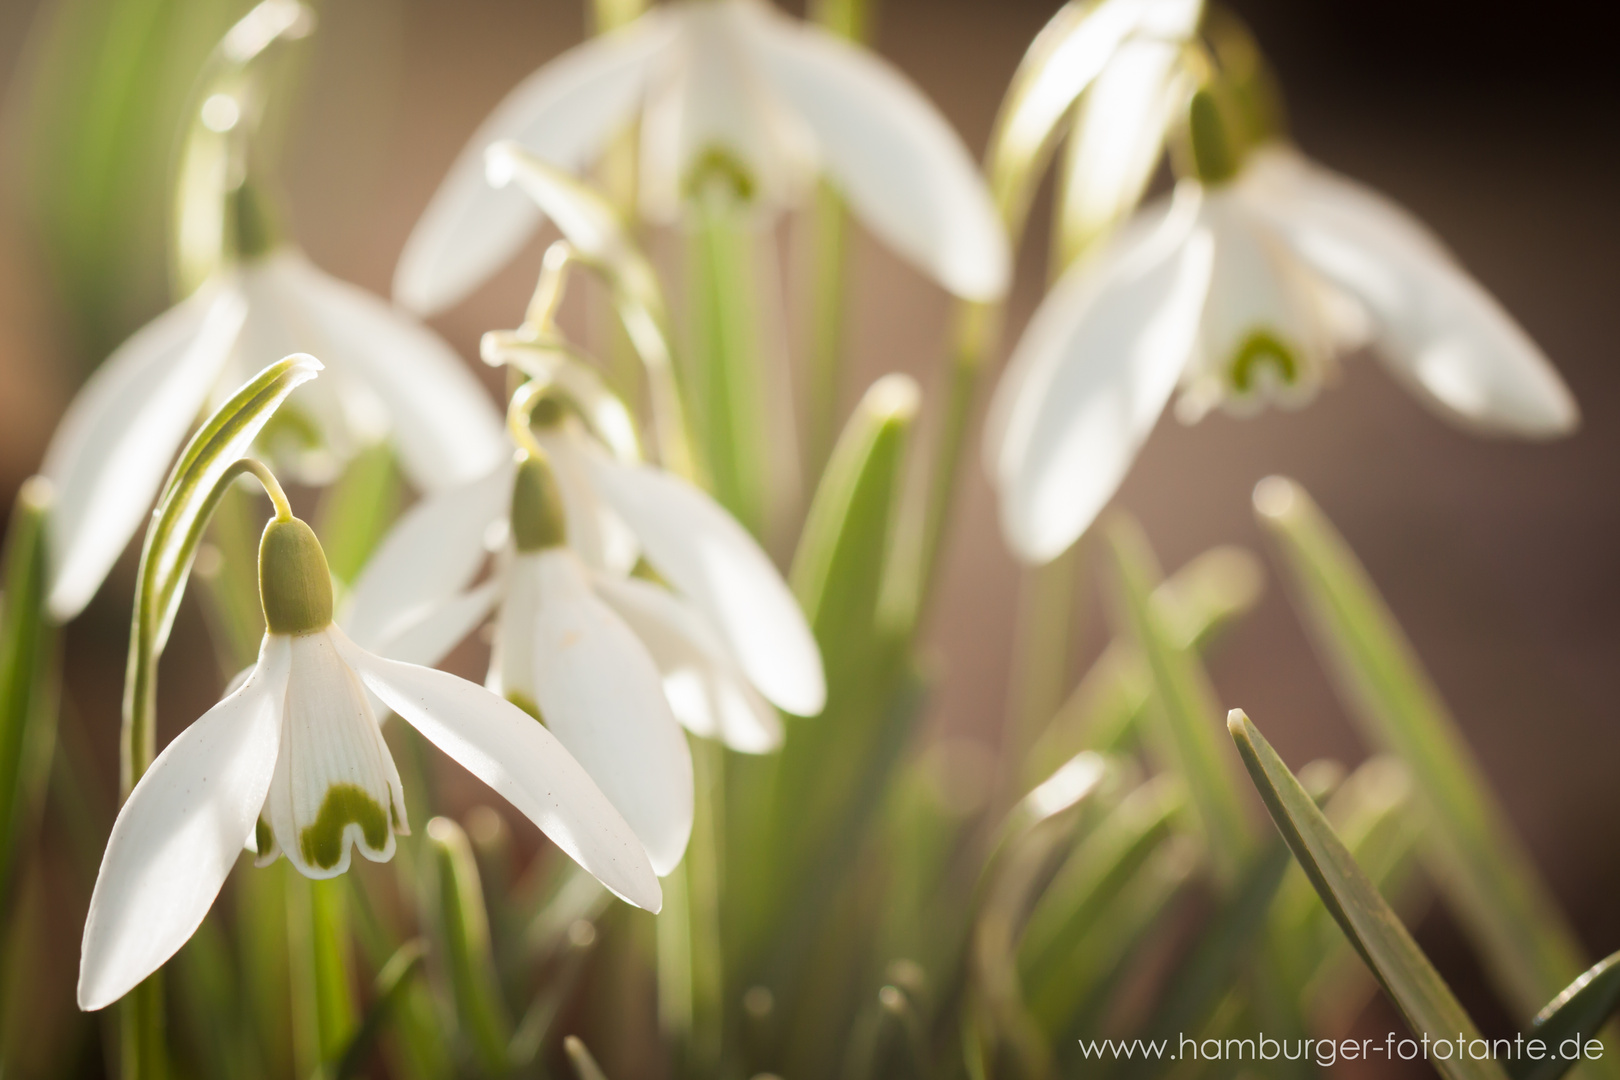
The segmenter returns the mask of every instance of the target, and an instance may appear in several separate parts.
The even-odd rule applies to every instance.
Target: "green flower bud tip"
[[[1195,93],[1190,103],[1188,117],[1188,134],[1191,146],[1193,161],[1199,180],[1205,184],[1217,184],[1227,182],[1237,174],[1240,164],[1239,149],[1220,102],[1212,90],[1204,88]]]
[[[513,491],[510,521],[515,547],[519,552],[530,553],[564,545],[567,540],[566,516],[560,490],[548,463],[527,454],[519,463]]]
[[[330,573],[324,552],[312,529],[301,519],[272,520],[266,527],[261,539],[259,558],[260,595],[267,627],[270,633],[296,636],[322,631],[332,623],[333,597]]]

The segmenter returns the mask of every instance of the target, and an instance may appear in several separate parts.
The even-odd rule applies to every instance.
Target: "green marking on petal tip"
[[[738,203],[746,204],[752,201],[757,187],[754,177],[745,164],[726,148],[717,144],[710,146],[697,156],[686,176],[684,187],[688,198],[695,198],[705,193],[713,185],[726,192]]]
[[[333,784],[327,791],[315,822],[301,830],[299,838],[301,852],[306,862],[324,869],[330,869],[338,864],[343,854],[345,829],[350,823],[359,824],[366,844],[373,850],[383,850],[389,834],[389,817],[382,807],[363,790],[354,784]]]
[[[265,818],[261,817],[256,821],[255,832],[255,854],[262,857],[271,850],[274,844],[274,836],[271,828]]]
[[[1229,368],[1229,383],[1238,393],[1247,394],[1255,389],[1258,373],[1263,366],[1269,366],[1276,370],[1286,385],[1294,385],[1300,377],[1299,365],[1293,350],[1280,338],[1267,330],[1256,330],[1250,333],[1236,352]]]

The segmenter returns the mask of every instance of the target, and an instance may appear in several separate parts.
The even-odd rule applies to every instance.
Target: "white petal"
[[[620,30],[590,40],[552,60],[516,87],[481,125],[448,173],[408,240],[395,273],[394,292],[400,303],[422,314],[433,314],[457,302],[508,260],[524,244],[541,214],[520,190],[491,190],[484,177],[484,148],[502,139],[513,139],[559,167],[578,172],[630,118],[642,96],[648,64],[669,44],[675,21],[654,10]]]
[[[761,73],[813,132],[825,170],[867,228],[954,293],[967,299],[992,300],[1006,292],[1010,277],[1010,251],[1004,229],[975,163],[957,135],[923,94],[895,69],[871,53],[812,26],[795,22],[761,7],[749,23]]]
[[[444,603],[428,609],[415,621],[396,630],[376,651],[387,658],[430,667],[435,666],[463,640],[487,619],[499,599],[500,581],[491,580]]]
[[[1034,564],[1048,561],[1072,544],[1114,494],[1188,362],[1198,330],[1200,310],[1209,284],[1212,245],[1206,232],[1195,228],[1198,201],[1185,188],[1154,229],[1125,229],[1097,255],[1068,272],[1041,304],[1014,352],[1007,387],[1014,400],[997,408],[1006,416],[999,447],[990,447],[1000,494],[1003,531],[1017,555]]]
[[[1548,359],[1506,311],[1402,210],[1350,181],[1313,168],[1300,171],[1297,201],[1277,200],[1269,204],[1275,224],[1289,239],[1296,253],[1323,277],[1361,302],[1372,318],[1379,356],[1431,406],[1454,422],[1486,432],[1541,439],[1569,433],[1579,424],[1577,403]]]
[[[1178,92],[1180,60],[1185,47],[1178,42],[1135,38],[1122,44],[1080,103],[1069,145],[1069,159],[1062,201],[1064,237],[1079,251],[1127,217],[1138,203],[1158,163]]]
[[[1181,42],[1195,31],[1202,9],[1200,0],[1108,0],[1094,5],[1070,4],[1056,15],[1032,45],[1008,93],[1000,142],[1013,149],[1011,156],[1029,160],[1049,138],[1065,112],[1096,79],[1129,36],[1136,33],[1168,43]]]
[[[693,822],[693,779],[690,749],[664,695],[659,672],[643,644],[614,612],[594,596],[578,557],[563,547],[515,558],[514,575],[523,567],[534,574],[539,602],[533,614],[532,663],[536,702],[545,725],[581,764],[627,820],[645,846],[655,871],[663,876],[673,870],[685,852]]]
[[[42,471],[53,483],[56,494],[50,520],[52,571],[48,604],[53,618],[64,622],[82,610],[151,508],[174,456],[214,386],[245,319],[246,305],[238,294],[217,282],[203,288],[132,336],[102,364],[70,405],[45,455]]]
[[[655,468],[621,464],[596,451],[587,456],[597,491],[638,536],[646,559],[661,575],[705,613],[756,688],[778,707],[797,715],[814,716],[824,707],[826,692],[821,656],[802,612],[776,568],[747,531],[706,494],[685,481]]]
[[[438,747],[529,817],[554,843],[613,892],[632,904],[655,912],[661,908],[661,889],[646,852],[633,831],[581,766],[546,728],[516,706],[474,684],[442,672],[374,657],[333,632],[344,657],[379,698]]]
[[[462,360],[442,339],[401,311],[357,287],[327,275],[299,256],[286,264],[285,272],[306,305],[332,352],[320,354],[334,373],[350,374],[368,386],[387,410],[390,429],[405,471],[418,488],[431,491],[486,475],[509,451],[500,416],[488,394]]]
[[[450,601],[473,581],[488,556],[487,543],[492,527],[507,516],[515,471],[509,460],[476,482],[423,497],[398,520],[367,563],[351,591],[341,623],[353,639],[369,650],[382,651],[388,641],[417,623],[428,612]]]
[[[286,638],[266,636],[256,670],[244,684],[178,735],[153,762],[118,814],[103,857],[85,928],[77,997],[80,1008],[91,1012],[116,1001],[170,958],[200,926],[256,821],[271,781],[281,723],[281,702],[288,678],[289,656]]]
[[[594,569],[602,569],[626,575],[638,561],[639,549],[634,535],[619,517],[603,504],[592,487],[586,457],[588,444],[576,421],[569,417],[562,429],[537,433],[537,439],[548,455],[567,516],[569,545]]]
[[[533,558],[513,554],[508,559],[502,573],[500,606],[496,616],[489,669],[485,685],[491,691],[533,712],[538,711],[535,668],[539,652],[536,635],[538,628],[537,613],[540,601],[540,584],[537,564]]]
[[[783,739],[782,721],[776,710],[755,691],[733,657],[699,611],[667,590],[635,578],[616,578],[597,573],[591,580],[596,593],[623,618],[648,650],[662,674],[666,696],[677,719],[693,734],[721,739],[731,749],[746,753],[767,753],[779,748]]]
[[[351,846],[373,861],[386,861],[394,855],[394,831],[403,831],[403,796],[398,775],[361,680],[338,650],[335,627],[293,638],[280,745],[274,775],[265,805],[265,815],[282,852],[300,873],[312,878],[333,878],[349,869]]]

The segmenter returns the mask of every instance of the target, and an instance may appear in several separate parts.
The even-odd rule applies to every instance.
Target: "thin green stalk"
[[[807,353],[807,433],[806,482],[813,486],[829,457],[837,432],[837,414],[843,374],[842,369],[847,260],[846,245],[848,226],[843,200],[825,180],[818,184],[810,214],[809,287],[810,291]]]
[[[27,481],[18,492],[8,530],[0,573],[4,591],[0,616],[0,913],[4,912],[14,854],[23,848],[48,777],[54,736],[57,671],[55,656],[56,633],[45,616],[47,516],[51,499],[50,483],[39,477]]]
[[[718,500],[756,536],[761,535],[766,521],[768,480],[766,418],[761,349],[755,313],[758,309],[753,261],[753,236],[744,195],[727,176],[713,176],[704,181],[692,201],[693,215],[691,294],[693,346],[688,357],[688,400],[694,405],[707,468]]]
[[[726,1040],[725,971],[721,933],[721,900],[724,865],[723,841],[725,748],[711,740],[693,740],[696,806],[693,835],[686,857],[687,915],[690,923],[692,1003],[692,1029],[686,1049],[688,1075],[698,1078],[718,1075]]]

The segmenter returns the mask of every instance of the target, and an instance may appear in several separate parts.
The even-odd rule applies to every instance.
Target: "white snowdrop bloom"
[[[821,712],[827,694],[820,654],[802,612],[774,566],[752,537],[705,492],[662,470],[609,457],[570,416],[539,434],[566,513],[570,568],[543,578],[534,562],[523,566],[508,522],[517,469],[510,465],[473,484],[424,499],[401,519],[355,585],[346,624],[357,638],[384,653],[431,664],[471,630],[495,603],[527,605],[526,590],[543,599],[546,581],[561,595],[572,595],[576,568],[597,600],[633,631],[660,671],[670,708],[688,730],[746,752],[766,752],[779,746],[783,728],[774,707],[805,717]],[[522,667],[502,670],[515,656],[505,639],[510,619],[500,624],[491,681],[507,690],[526,686]],[[470,589],[491,550],[500,552],[492,579]],[[642,557],[663,583],[627,575]],[[551,724],[553,712],[537,698],[539,713]]]
[[[1534,342],[1423,226],[1391,201],[1278,145],[1267,145],[1217,179],[1184,180],[1168,203],[1146,208],[1099,251],[1069,271],[1045,298],[1015,349],[993,404],[985,444],[986,465],[999,492],[1003,531],[1019,557],[1036,564],[1052,559],[1077,539],[1113,495],[1173,391],[1181,386],[1177,413],[1190,422],[1217,406],[1245,415],[1270,402],[1292,407],[1311,399],[1341,353],[1365,344],[1427,405],[1447,419],[1477,431],[1537,439],[1567,434],[1578,424],[1577,404],[1555,370]]]
[[[325,377],[298,390],[266,436],[273,449],[319,447],[318,459],[302,455],[315,480],[360,446],[389,436],[413,485],[433,491],[485,474],[499,462],[506,448],[499,415],[489,397],[452,349],[428,329],[375,296],[319,271],[298,249],[284,245],[231,261],[188,298],[130,337],[93,375],[70,406],[47,451],[42,471],[56,486],[58,501],[50,523],[52,570],[48,608],[59,621],[75,616],[94,594],[152,505],[171,461],[198,416],[217,404],[263,366],[295,351],[319,354],[326,366]],[[306,431],[293,438],[299,419]]]
[[[537,824],[558,846],[621,898],[652,911],[661,908],[661,889],[641,843],[621,814],[555,736],[516,706],[473,683],[430,669],[378,657],[359,647],[331,622],[331,583],[320,545],[303,521],[273,520],[261,545],[260,578],[267,628],[257,664],[240,686],[173,740],[140,779],[115,820],[93,893],[84,935],[78,992],[81,1009],[98,1010],[121,997],[173,955],[200,925],[247,840],[264,862],[282,854],[308,877],[327,878],[346,871],[354,847],[371,860],[387,860],[394,853],[395,834],[407,832],[400,781],[368,697],[373,695]]]
[[[840,189],[854,212],[874,234],[953,293],[971,299],[994,299],[1005,291],[1011,271],[1007,240],[974,162],[947,122],[908,79],[871,52],[778,12],[761,0],[679,0],[653,8],[627,27],[586,42],[551,61],[514,89],[477,131],[444,181],[406,245],[395,277],[395,296],[422,314],[442,310],[466,295],[517,252],[540,219],[540,211],[518,191],[491,189],[484,177],[484,149],[509,138],[561,169],[582,172],[633,119],[641,121],[641,190],[647,214],[658,220],[672,216],[693,179],[707,169],[720,168],[749,199],[764,206],[790,205],[818,170]]]

